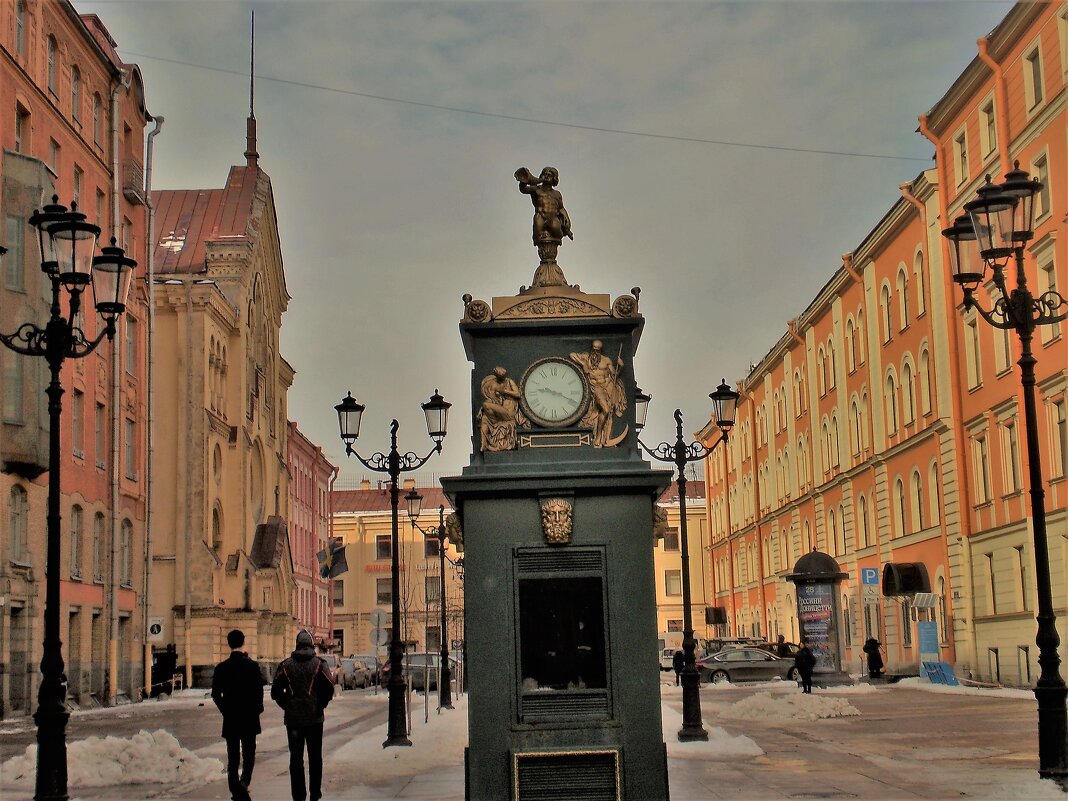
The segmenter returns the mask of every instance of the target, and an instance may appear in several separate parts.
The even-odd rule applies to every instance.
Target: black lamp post
[[[681,410],[675,409],[677,435],[675,443],[661,442],[653,451],[638,439],[639,444],[648,455],[657,461],[673,463],[678,471],[677,484],[680,507],[680,524],[684,629],[683,650],[685,659],[681,679],[683,699],[683,724],[678,733],[679,741],[708,740],[708,735],[702,724],[699,688],[700,679],[695,657],[696,645],[692,621],[688,551],[685,466],[689,463],[703,460],[720,444],[725,441],[729,430],[734,424],[735,412],[740,395],[729,388],[724,381],[709,396],[713,403],[712,417],[724,434],[709,449],[699,442],[685,443],[683,435],[683,420]],[[645,424],[650,396],[636,388],[635,403],[635,429],[640,433]]]
[[[409,501],[409,515],[413,526],[426,536],[436,537],[438,544],[440,589],[440,658],[441,662],[439,686],[439,707],[447,709],[453,709],[451,697],[451,672],[446,613],[445,544],[447,537],[444,521],[444,506],[439,504],[439,525],[435,531],[428,532],[421,528],[416,521],[419,516],[422,497],[413,489],[406,497]]]
[[[37,229],[41,269],[51,282],[50,317],[44,328],[25,322],[13,334],[0,334],[0,342],[19,354],[45,357],[51,373],[48,386],[49,436],[46,561],[46,593],[43,650],[38,706],[33,718],[37,725],[38,749],[34,798],[38,801],[64,801],[68,798],[65,730],[69,715],[66,706],[66,679],[60,641],[60,562],[61,528],[60,497],[61,486],[60,419],[63,390],[59,379],[64,360],[88,357],[105,338],[114,338],[117,318],[124,310],[135,261],[126,257],[122,248],[116,247],[114,239],[95,256],[99,227],[88,222],[73,202],[69,211],[53,196],[53,202],[31,216],[28,223]],[[96,308],[106,324],[94,340],[88,340],[79,324],[82,294],[91,283]],[[67,316],[62,315],[61,288],[68,293]]]
[[[442,442],[446,435],[448,409],[452,406],[436,391],[422,406],[430,438],[434,441],[434,448],[422,458],[412,451],[401,455],[397,447],[398,420],[394,419],[391,424],[391,446],[388,454],[377,452],[365,460],[352,446],[358,436],[362,416],[365,406],[352,397],[351,392],[335,407],[338,417],[341,437],[345,445],[346,455],[354,456],[366,467],[375,472],[388,474],[390,480],[391,522],[391,619],[390,674],[388,682],[389,705],[387,738],[383,743],[383,747],[412,745],[407,736],[405,684],[402,674],[403,646],[400,629],[400,586],[398,505],[400,493],[398,482],[401,473],[416,470],[428,461],[432,455],[441,451]]]
[[[1036,326],[1054,324],[1068,318],[1065,298],[1052,289],[1036,297],[1028,288],[1024,264],[1024,244],[1033,238],[1034,198],[1043,185],[1019,168],[1018,160],[1001,185],[993,184],[988,174],[986,184],[977,191],[977,197],[963,206],[968,215],[959,217],[942,233],[950,242],[950,258],[954,280],[963,287],[965,310],[973,309],[994,328],[1016,331],[1021,343],[1020,369],[1023,394],[1038,602],[1036,643],[1039,648],[1041,673],[1034,690],[1038,703],[1040,776],[1052,779],[1068,791],[1068,748],[1066,744],[1066,685],[1059,672],[1058,637],[1053,609],[1035,395],[1035,359],[1031,345]],[[990,310],[982,308],[974,297],[975,290],[985,277],[987,268],[1000,295]],[[1010,255],[1015,259],[1016,286],[1009,291],[1004,274]]]

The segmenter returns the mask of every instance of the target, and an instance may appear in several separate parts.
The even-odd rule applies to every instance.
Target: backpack
[[[322,667],[322,660],[316,659],[317,663],[308,686],[298,693],[289,673],[285,668],[285,662],[281,666],[281,670],[285,674],[289,687],[289,696],[286,711],[287,722],[292,722],[298,725],[304,725],[315,721],[319,718],[321,711],[318,706],[318,699],[314,692],[315,680]]]

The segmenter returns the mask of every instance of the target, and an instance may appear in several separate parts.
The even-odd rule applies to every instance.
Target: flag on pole
[[[318,552],[317,557],[319,564],[320,577],[324,579],[332,578],[348,571],[345,547],[340,539],[335,539],[328,548]]]

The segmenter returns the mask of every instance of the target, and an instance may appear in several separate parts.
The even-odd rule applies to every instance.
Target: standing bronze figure
[[[537,247],[541,261],[533,279],[533,286],[567,286],[566,280],[556,261],[557,251],[564,235],[573,240],[570,218],[563,204],[562,194],[555,188],[559,182],[559,171],[553,167],[545,167],[537,178],[528,169],[524,167],[513,173],[522,193],[530,195],[534,207],[533,228],[533,243]]]

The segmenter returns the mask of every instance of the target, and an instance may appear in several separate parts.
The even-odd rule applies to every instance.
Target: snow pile
[[[944,694],[970,695],[986,697],[1010,698],[1010,699],[1035,701],[1033,690],[1009,688],[994,688],[972,687],[961,685],[952,686],[948,685],[934,684],[927,680],[916,677],[903,678],[895,684],[900,687]]]
[[[790,695],[759,693],[744,699],[727,707],[723,714],[731,717],[751,720],[778,721],[790,719],[801,720],[813,720],[849,716],[857,716],[861,713],[844,698],[796,692]]]
[[[223,770],[223,763],[216,759],[205,759],[184,748],[171,733],[161,729],[151,733],[143,730],[130,738],[108,737],[91,737],[68,744],[68,780],[71,787],[90,787],[140,783],[175,783],[211,781],[219,778]],[[0,786],[32,785],[35,778],[37,745],[30,745],[22,756],[13,757],[0,765]]]
[[[765,753],[755,741],[744,735],[732,735],[719,726],[707,726],[708,741],[679,742],[677,733],[681,725],[681,713],[663,708],[663,733],[669,759],[705,760],[728,759],[761,756]]]

